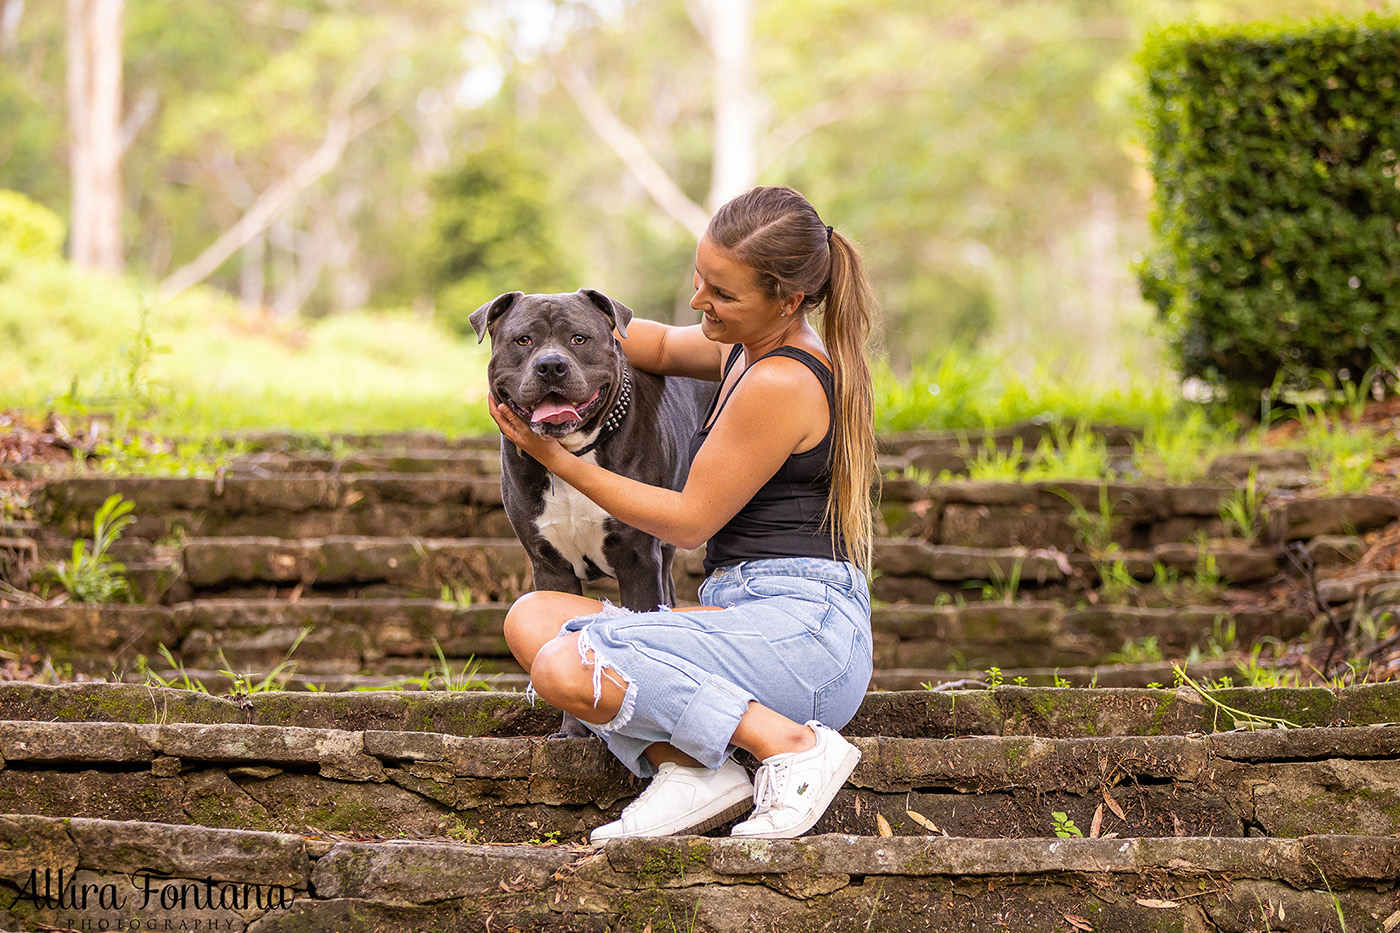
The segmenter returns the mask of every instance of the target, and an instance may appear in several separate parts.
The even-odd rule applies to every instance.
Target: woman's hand
[[[515,445],[521,452],[530,456],[546,466],[551,455],[565,450],[558,440],[537,434],[507,405],[498,402],[492,397],[488,396],[488,410],[505,438]]]

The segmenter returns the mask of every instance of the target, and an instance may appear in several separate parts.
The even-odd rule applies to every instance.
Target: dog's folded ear
[[[612,321],[614,327],[620,336],[625,338],[627,324],[633,319],[633,311],[625,305],[599,291],[592,289],[580,289],[577,293],[597,307],[600,311]]]
[[[478,336],[478,343],[482,342],[487,334],[491,325],[509,310],[516,300],[524,296],[523,292],[515,291],[500,295],[480,307],[469,315],[468,320]]]

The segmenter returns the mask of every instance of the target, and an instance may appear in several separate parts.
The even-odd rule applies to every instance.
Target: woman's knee
[[[595,658],[591,648],[581,655],[577,636],[566,636],[551,641],[539,649],[531,673],[532,684],[537,694],[548,703],[591,723],[607,723],[618,713],[627,684],[610,666],[597,677],[594,670]]]
[[[546,591],[528,592],[518,598],[510,608],[504,621],[504,634],[508,645],[517,659],[528,671],[532,671],[534,660],[540,648],[557,636],[564,622],[578,614],[573,611],[579,607],[571,601],[579,599],[571,594],[563,594]]]

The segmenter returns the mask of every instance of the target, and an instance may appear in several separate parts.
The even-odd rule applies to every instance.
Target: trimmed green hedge
[[[1157,186],[1153,216],[1157,245],[1140,270],[1144,294],[1159,306],[1183,375],[1197,376],[1225,389],[1235,402],[1260,399],[1260,389],[1313,387],[1341,377],[1357,381],[1374,365],[1390,370],[1400,363],[1400,29],[1400,18],[1373,15],[1359,21],[1215,28],[1180,26],[1150,39],[1142,55],[1149,86],[1147,122],[1152,168]]]

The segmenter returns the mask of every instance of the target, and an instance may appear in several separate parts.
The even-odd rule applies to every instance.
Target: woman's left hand
[[[522,453],[527,454],[541,463],[545,463],[551,454],[564,449],[557,439],[537,434],[506,404],[499,403],[492,397],[488,396],[488,410],[505,438],[516,446]]]

